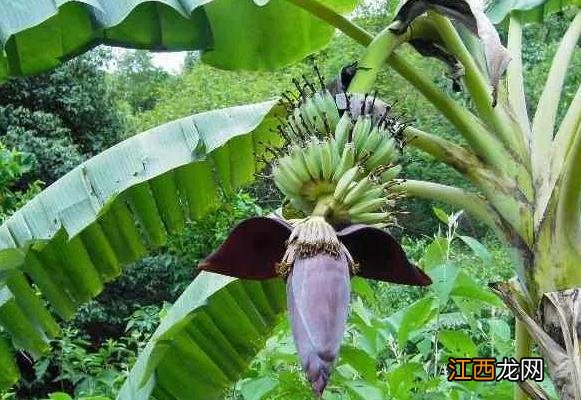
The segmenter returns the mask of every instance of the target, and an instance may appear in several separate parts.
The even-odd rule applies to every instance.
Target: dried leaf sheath
[[[403,33],[416,18],[428,11],[432,10],[448,17],[464,26],[480,39],[486,60],[486,73],[488,74],[493,91],[493,105],[495,105],[500,78],[506,70],[510,61],[510,56],[502,44],[499,36],[494,26],[484,11],[484,1],[480,0],[406,0],[398,11],[395,19],[397,23],[392,26],[392,30],[399,34]]]
[[[350,288],[349,265],[346,255],[342,254],[338,257],[326,254],[320,254],[307,258],[297,258],[287,281],[287,299],[289,311],[289,316],[294,338],[303,367],[316,394],[321,395],[328,382],[332,365],[337,356],[345,329],[350,295]]]

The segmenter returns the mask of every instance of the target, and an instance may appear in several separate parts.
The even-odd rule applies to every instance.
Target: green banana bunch
[[[325,204],[331,208],[337,223],[363,223],[379,226],[389,221],[390,214],[387,210],[392,203],[386,191],[387,184],[400,173],[402,167],[396,164],[399,154],[398,143],[392,134],[402,126],[390,126],[391,121],[400,124],[395,118],[387,118],[365,113],[357,113],[355,118],[349,109],[341,114],[333,97],[326,89],[307,96],[303,87],[301,98],[289,114],[286,124],[281,128],[290,144],[288,154],[279,158],[273,168],[274,181],[279,190],[287,197],[289,205],[308,215],[312,213],[318,202],[325,199]]]

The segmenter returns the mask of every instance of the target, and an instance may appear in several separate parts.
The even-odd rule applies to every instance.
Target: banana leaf
[[[285,0],[273,0],[262,6],[250,0],[6,0],[1,5],[0,21],[0,82],[11,76],[28,75],[45,71],[99,44],[163,51],[203,50],[203,60],[215,66],[227,69],[272,69],[297,61],[325,46],[333,36],[334,28]],[[321,0],[341,13],[351,12],[359,0]]]
[[[43,191],[8,219],[0,229],[0,329],[12,339],[10,347],[0,344],[0,366],[14,349],[23,350],[36,357],[49,349],[48,341],[59,334],[59,326],[45,304],[64,320],[73,316],[79,306],[97,296],[107,283],[121,274],[124,265],[138,260],[154,248],[165,245],[168,235],[181,231],[186,221],[200,218],[219,205],[222,194],[226,194],[251,181],[264,163],[258,161],[267,145],[277,146],[281,139],[271,129],[278,124],[276,113],[280,112],[275,101],[236,107],[203,113],[171,122],[125,140],[82,164]]]
[[[284,285],[282,279],[262,281],[245,281],[208,272],[201,272],[172,307],[142,352],[119,393],[118,400],[177,399],[223,399],[224,390],[236,382],[254,356],[261,349],[286,308]]]

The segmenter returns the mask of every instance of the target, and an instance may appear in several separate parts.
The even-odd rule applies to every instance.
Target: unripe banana
[[[343,148],[341,157],[338,163],[333,175],[333,181],[338,181],[344,173],[355,165],[355,154],[354,145],[351,143],[347,143]]]
[[[364,141],[362,145],[362,152],[370,155],[374,154],[378,146],[380,146],[385,136],[381,133],[377,127],[373,128]]]
[[[377,224],[388,219],[390,217],[390,213],[384,212],[373,212],[369,213],[363,213],[355,215],[351,217],[351,221],[354,222],[368,224]]]
[[[381,178],[382,182],[388,182],[392,180],[398,176],[402,169],[402,165],[395,165],[387,170],[381,174]]]
[[[304,182],[300,180],[292,170],[293,169],[286,168],[281,164],[274,169],[275,183],[277,182],[276,178],[279,177],[278,182],[282,183],[283,187],[289,189],[289,193],[294,194],[299,194]]]
[[[274,180],[275,184],[280,191],[288,197],[294,196],[299,197],[300,195],[300,187],[295,186],[292,182],[290,182],[281,174],[274,174]]]
[[[352,121],[347,112],[345,112],[337,124],[335,131],[335,137],[337,149],[340,154],[344,147],[348,142],[349,136],[353,129],[353,125]]]
[[[325,142],[319,142],[317,146],[315,148],[315,152],[318,162],[320,166],[320,170],[319,179],[323,179],[323,162],[325,150]]]
[[[301,110],[305,119],[308,120],[309,124],[319,133],[323,133],[326,131],[323,120],[324,116],[320,111],[312,97],[308,97],[305,102],[301,107]]]
[[[353,129],[353,141],[355,144],[356,152],[358,157],[360,156],[363,150],[363,146],[371,130],[372,121],[370,117],[365,115],[358,118]]]
[[[331,179],[340,161],[341,157],[341,152],[338,151],[335,139],[334,138],[329,140],[330,151],[332,158],[333,162],[333,166],[331,174]]]
[[[342,201],[349,189],[351,184],[357,176],[359,172],[359,166],[355,166],[348,170],[342,175],[337,184],[334,192],[333,197],[338,201]]]
[[[365,201],[361,201],[352,206],[348,211],[350,216],[358,215],[359,214],[371,212],[380,210],[386,204],[386,200],[383,198],[375,198]]]
[[[397,156],[397,152],[395,147],[395,143],[393,139],[389,137],[384,137],[382,141],[379,145],[375,152],[371,157],[366,163],[366,167],[370,170],[374,169],[380,165],[387,165],[391,163]]]
[[[289,197],[289,201],[293,208],[297,210],[302,211],[306,213],[310,213],[313,209],[313,205],[309,202],[301,198],[291,197]]]
[[[305,118],[302,112],[302,107],[294,109],[292,117],[294,120],[295,125],[299,132],[305,137],[311,136],[312,134],[311,132],[314,130],[309,121],[308,118]]]
[[[310,180],[310,175],[303,162],[302,158],[300,158],[300,154],[296,154],[296,153],[286,157],[282,157],[279,161],[280,167],[291,170],[297,177],[299,179],[304,183]]]
[[[324,205],[332,209],[327,214],[331,223],[342,224],[346,222],[363,223],[384,227],[389,221],[390,214],[382,211],[389,209],[396,196],[387,194],[386,189],[401,170],[401,166],[392,166],[397,154],[397,146],[388,131],[393,128],[387,123],[380,127],[373,123],[372,115],[360,115],[355,119],[349,111],[340,114],[334,97],[326,90],[310,94],[315,91],[313,84],[296,82],[297,88],[301,95],[300,105],[288,114],[288,123],[283,126],[283,136],[291,143],[285,156],[280,158],[273,170],[275,184],[286,197],[288,209],[294,213],[299,215],[312,213],[316,203]],[[287,105],[297,104],[296,98],[286,96]],[[328,198],[331,191],[334,197]]]
[[[343,203],[347,205],[351,205],[358,201],[365,193],[373,187],[373,183],[369,177],[370,176],[366,176],[356,184],[356,186],[349,191],[345,197]]]
[[[384,191],[387,184],[383,184],[379,185],[375,184],[374,186],[363,194],[359,200],[358,198],[357,204],[361,203],[362,202],[366,202],[377,198],[381,198],[385,199],[385,195]]]
[[[321,173],[321,164],[319,160],[318,154],[315,154],[318,143],[316,140],[312,140],[309,144],[304,150],[302,155],[308,171],[310,176],[311,176],[311,180],[316,181],[320,179]]]
[[[335,128],[340,117],[337,107],[333,98],[328,91],[322,92],[324,93],[317,92],[313,98],[321,116],[326,119],[326,123],[327,127],[330,131],[329,133],[334,132]]]
[[[287,120],[290,128],[288,130],[287,128],[287,133],[291,138],[291,142],[292,142],[296,143],[301,142],[302,138],[304,135],[302,125],[298,124],[294,117],[294,115],[290,115]]]
[[[309,167],[308,154],[308,149],[307,148],[303,149],[302,149],[296,153],[296,157],[301,160],[303,165],[304,165],[306,171],[309,176],[308,180],[314,180],[316,175],[314,177],[311,173],[311,168],[315,167],[315,169],[314,173],[317,173],[316,168],[316,166],[310,166]]]
[[[322,149],[321,153],[322,165],[323,179],[327,181],[331,180],[335,166],[336,166],[335,162],[335,158],[333,154],[334,152],[334,142],[328,141],[320,145]]]

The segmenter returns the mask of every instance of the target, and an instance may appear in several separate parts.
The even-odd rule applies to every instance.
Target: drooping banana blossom
[[[409,262],[402,248],[393,237],[383,230],[365,225],[353,225],[337,232],[321,217],[311,217],[292,226],[284,221],[275,218],[258,217],[245,220],[236,227],[221,247],[200,264],[201,269],[244,279],[268,279],[282,276],[286,279],[288,311],[294,338],[302,365],[315,392],[320,396],[328,383],[332,365],[337,356],[346,325],[348,307],[350,296],[350,278],[356,275],[366,278],[402,284],[423,286],[431,284],[430,278],[418,268]]]
[[[402,143],[401,132],[405,125],[392,113],[390,105],[373,96],[353,96],[346,93],[330,94],[321,77],[319,92],[313,83],[295,81],[299,93],[285,93],[288,120],[279,129],[287,144],[273,162],[274,183],[285,196],[285,208],[300,217],[288,220],[262,217],[248,219],[236,227],[220,248],[201,263],[200,269],[244,279],[265,279],[281,277],[286,280],[288,309],[294,339],[302,365],[315,393],[320,396],[328,383],[333,363],[337,357],[346,324],[350,294],[350,279],[353,275],[389,282],[421,286],[431,284],[430,278],[409,262],[402,248],[390,234],[383,230],[394,219],[390,209],[398,196],[390,189],[402,168],[396,163]]]

